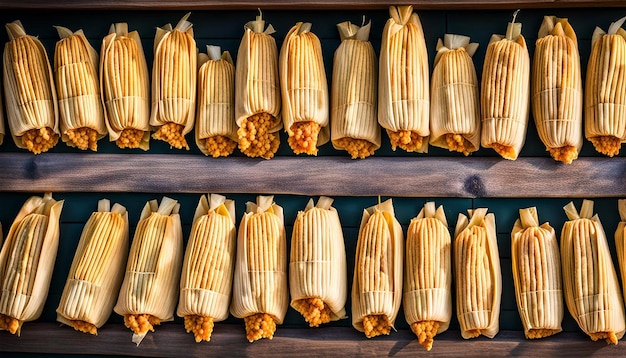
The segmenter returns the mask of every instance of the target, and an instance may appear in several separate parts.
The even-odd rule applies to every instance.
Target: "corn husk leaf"
[[[502,281],[496,233],[495,217],[492,213],[488,214],[486,207],[473,210],[468,210],[469,218],[463,214],[459,214],[455,231],[454,250],[455,279],[456,283],[456,301],[457,315],[460,325],[462,337],[466,339],[473,338],[483,335],[491,339],[499,332],[499,319],[502,289]]]
[[[3,54],[3,72],[7,117],[10,131],[15,145],[19,148],[28,149],[36,154],[47,151],[57,143],[60,135],[59,128],[59,119],[56,92],[51,65],[45,48],[39,39],[35,36],[27,35],[20,20],[6,24],[9,41],[5,46]],[[43,138],[44,145],[36,144],[35,138]]]
[[[389,329],[394,327],[394,323],[399,309],[402,296],[402,285],[404,238],[401,226],[395,217],[392,199],[365,209],[361,221],[357,243],[354,274],[351,297],[352,305],[352,324],[359,332],[365,332],[367,337],[373,337],[380,334],[389,334]],[[364,328],[364,321],[371,316],[381,316],[382,323],[372,331]]]
[[[178,297],[179,281],[183,256],[183,245],[181,219],[178,213],[180,205],[177,201],[164,196],[160,204],[155,200],[147,202],[141,214],[130,249],[124,278],[114,310],[119,315],[133,315],[148,314],[155,317],[162,322],[172,320]],[[138,345],[146,335],[147,331],[133,334],[132,341]]]
[[[109,33],[103,40],[101,50],[100,73],[100,81],[104,108],[105,121],[111,141],[118,141],[130,148],[137,147],[143,150],[149,150],[150,128],[149,124],[150,114],[150,82],[147,64],[140,37],[137,31],[129,32],[127,23],[117,23],[111,25]],[[125,129],[129,131],[134,130],[134,135],[129,134],[129,144],[124,143],[123,133]]]
[[[424,35],[419,17],[413,10],[413,6],[390,6],[390,18],[383,29],[379,68],[378,115],[379,124],[386,129],[390,137],[393,150],[398,146],[406,151],[428,152],[430,96],[428,57]]]
[[[380,127],[377,120],[377,57],[369,38],[371,22],[360,27],[349,22],[343,22],[337,25],[341,39],[341,43],[335,52],[333,62],[333,80],[331,84],[331,136],[333,148],[343,150],[347,150],[353,159],[366,157],[373,154],[381,145]]]
[[[511,254],[513,275],[517,305],[526,338],[542,338],[562,331],[561,324],[564,312],[561,273],[561,266],[558,243],[554,229],[546,222],[540,226],[536,207],[519,209],[520,217],[515,223],[511,233]]]
[[[572,202],[564,207],[568,220],[564,224],[561,235],[561,253],[564,295],[568,310],[576,321],[583,332],[590,336],[592,340],[605,339],[608,343],[617,344],[618,340],[622,338],[626,329],[623,301],[617,276],[611,257],[606,237],[598,215],[593,215],[593,201],[584,200],[579,213]]]
[[[439,39],[437,45],[437,53],[431,82],[430,145],[461,152],[467,155],[479,149],[480,145],[480,103],[478,85],[478,80],[472,57],[478,47],[478,43],[470,43],[470,37],[454,34],[445,34],[443,40]]]
[[[620,217],[620,222],[619,222],[614,235],[615,244],[620,271],[622,284],[623,294],[626,294],[626,288],[623,284],[626,280],[626,199],[619,199],[618,202],[618,210]]]
[[[115,204],[111,207],[109,200],[103,199],[98,202],[98,211],[91,214],[83,229],[63,291],[57,311],[57,321],[83,331],[85,326],[93,326],[93,331],[88,332],[97,335],[97,329],[103,326],[111,314],[118,295],[124,274],[129,245],[129,232],[128,213],[123,205]]]
[[[432,346],[432,340],[434,336],[447,330],[452,316],[452,299],[451,238],[448,228],[443,206],[435,207],[435,202],[427,202],[416,217],[411,220],[407,233],[404,272],[403,305],[406,320],[418,337],[418,341],[429,350]],[[419,334],[420,327],[432,326],[434,331],[423,335]]]
[[[198,60],[199,67],[197,85],[198,100],[197,107],[195,137],[196,143],[203,154],[216,156],[229,155],[234,149],[238,140],[237,131],[237,125],[235,121],[235,68],[229,52],[225,51],[221,54],[219,46],[207,46],[207,54],[200,54]],[[228,148],[207,148],[207,138],[221,136],[225,141],[229,139],[232,146]]]
[[[59,221],[64,202],[53,199],[51,193],[45,193],[43,197],[33,196],[25,202],[15,218],[0,252],[0,315],[4,324],[7,317],[13,321],[7,326],[0,326],[0,330],[8,330],[14,334],[20,335],[22,324],[37,319],[41,314],[47,297],[56,257],[59,241]]]
[[[345,308],[347,297],[347,272],[345,246],[341,225],[337,211],[332,205],[333,199],[321,196],[315,206],[312,198],[308,203],[303,211],[299,211],[296,218],[291,239],[291,246],[289,270],[289,285],[291,296],[291,306],[303,314],[311,326],[317,326],[321,323],[347,318]],[[307,315],[299,309],[301,301],[307,299],[322,299],[324,306],[321,310],[324,317],[318,318],[313,314]],[[320,309],[311,311],[319,313]]]

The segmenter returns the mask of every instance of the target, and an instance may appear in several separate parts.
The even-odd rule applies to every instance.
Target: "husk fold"
[[[35,320],[41,315],[48,293],[59,242],[59,221],[64,202],[53,199],[52,194],[48,192],[42,197],[34,196],[27,199],[13,221],[0,253],[0,330],[6,330],[19,336],[23,323]]]
[[[626,286],[622,283],[626,282],[626,199],[619,199],[618,202],[618,211],[620,218],[620,222],[619,222],[614,235],[615,244],[620,272],[621,276],[622,288],[623,297],[626,296]]]
[[[404,273],[403,304],[405,318],[418,338],[418,342],[428,350],[432,348],[434,336],[447,330],[452,316],[452,300],[451,237],[447,227],[447,220],[442,206],[435,208],[435,202],[427,202],[416,217],[411,220],[408,230],[406,243]]]
[[[376,53],[369,39],[371,21],[360,27],[347,21],[338,24],[337,26],[341,39],[341,43],[335,52],[333,62],[333,72],[331,86],[331,107],[330,111],[331,135],[332,144],[335,149],[345,150],[351,155],[352,159],[363,158],[374,154],[375,150],[379,149],[381,144],[380,127],[377,120],[377,90],[378,70]]]
[[[129,32],[127,23],[117,23],[111,25],[108,35],[103,39],[100,62],[100,83],[103,100],[105,121],[108,131],[110,141],[115,141],[119,148],[139,148],[143,150],[149,150],[150,128],[150,82],[147,64],[140,37],[137,31]]]
[[[97,329],[104,325],[113,311],[113,307],[116,302],[124,274],[124,268],[128,254],[129,242],[129,231],[128,214],[125,208],[119,204],[115,204],[111,207],[109,200],[103,199],[98,202],[98,210],[92,213],[84,227],[76,250],[57,310],[57,321],[70,326],[79,331],[97,335]]]
[[[561,324],[564,312],[561,273],[561,266],[558,243],[554,229],[546,222],[540,226],[536,207],[532,207],[518,210],[520,217],[515,223],[511,233],[511,249],[512,267],[517,305],[526,338],[531,339],[547,337],[562,331]]]

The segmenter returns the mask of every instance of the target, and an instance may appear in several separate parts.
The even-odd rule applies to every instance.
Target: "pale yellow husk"
[[[199,53],[198,60],[199,69],[198,73],[197,88],[198,98],[196,118],[195,139],[197,145],[203,154],[217,157],[231,155],[238,142],[237,125],[235,121],[235,68],[229,51],[220,52],[220,46],[207,46],[207,54]]]
[[[419,17],[413,10],[413,6],[390,6],[390,18],[383,29],[379,68],[378,117],[379,124],[386,129],[390,138],[393,151],[398,147],[407,151],[428,152],[430,96],[428,57],[424,35]]]
[[[499,332],[499,321],[502,287],[502,281],[496,233],[495,217],[493,213],[487,214],[486,207],[473,210],[468,210],[469,218],[463,214],[459,214],[455,230],[454,251],[454,258],[456,289],[456,308],[462,336],[465,340],[483,335],[491,339]]]
[[[625,17],[611,24],[607,32],[597,27],[593,33],[592,42],[592,47],[587,68],[585,92],[585,137],[592,142],[597,151],[611,157],[618,154],[621,148],[621,143],[626,142],[626,31],[622,27]]]
[[[593,201],[584,200],[579,213],[571,201],[564,209],[569,220],[564,223],[561,235],[561,253],[564,295],[568,310],[583,332],[590,336],[592,340],[604,339],[610,344],[617,344],[618,340],[622,338],[626,330],[623,301],[617,276],[611,257],[606,236],[598,215],[593,215]]]
[[[6,24],[9,41],[5,45],[3,55],[3,72],[7,117],[10,131],[14,142],[17,147],[27,149],[35,154],[45,152],[56,145],[60,135],[56,91],[54,83],[52,70],[46,50],[39,39],[35,36],[27,35],[20,21],[19,20]]]
[[[129,32],[127,23],[117,23],[111,25],[109,33],[103,40],[101,50],[100,73],[100,81],[104,107],[105,122],[108,130],[110,141],[115,141],[120,148],[139,148],[143,150],[149,150],[150,128],[149,124],[150,114],[150,82],[147,64],[140,37],[137,31]]]
[[[347,277],[346,256],[343,233],[337,211],[332,205],[333,199],[321,196],[315,206],[312,198],[307,204],[304,211],[299,211],[295,220],[292,233],[289,270],[289,285],[291,296],[291,306],[302,314],[311,327],[315,327],[328,322],[346,318],[345,304],[347,299]],[[316,299],[323,302],[316,301],[317,305],[311,304],[311,300]]]
[[[288,32],[282,44],[279,60],[279,70],[282,99],[282,114],[285,130],[289,137],[288,142],[294,153],[316,155],[319,147],[330,140],[329,116],[329,101],[328,88],[322,53],[321,41],[311,30],[312,23],[297,22]]]
[[[114,310],[118,314],[127,317],[133,315],[148,315],[157,322],[172,321],[178,297],[180,272],[184,253],[181,221],[178,213],[180,205],[176,200],[164,196],[160,204],[155,200],[147,202],[143,209],[132,241],[124,278]],[[130,327],[133,332],[132,341],[138,345],[147,333],[148,329],[153,330],[152,325],[140,326],[138,330]]]
[[[74,32],[64,27],[56,26],[60,39],[55,45],[54,68],[60,116],[61,139],[69,146],[84,150],[89,149],[97,151],[97,141],[105,136],[108,132],[105,124],[101,93],[98,74],[98,55],[95,49],[88,42],[82,30]]]
[[[470,38],[466,36],[450,34],[445,34],[443,38],[438,40],[436,57],[431,81],[430,138],[431,145],[463,153],[466,156],[480,148],[480,128],[481,130],[479,89],[477,76],[472,57],[478,47],[478,43],[470,43]]]
[[[626,295],[626,288],[623,284],[626,280],[626,199],[619,199],[618,202],[618,210],[620,217],[620,222],[619,222],[614,235],[615,244],[617,255],[621,276],[623,295]]]
[[[532,70],[531,92],[532,112],[539,136],[553,158],[569,164],[576,159],[583,143],[582,124],[582,107],[583,103],[582,80],[577,40],[575,33],[567,19],[562,19],[551,16],[545,16],[539,32],[539,38],[536,42]]]
[[[8,330],[10,333],[20,335],[22,323],[35,320],[41,315],[47,297],[56,257],[59,241],[59,221],[64,202],[53,199],[51,193],[45,193],[43,197],[34,196],[29,198],[23,205],[12,224],[0,253],[0,330]]]
[[[155,132],[151,137],[165,141],[177,149],[190,149],[184,136],[193,129],[196,105],[197,51],[192,25],[187,19],[191,13],[187,13],[177,24],[174,28],[169,24],[156,29],[154,44],[154,59],[152,71],[152,108],[149,124]]]
[[[124,274],[124,268],[128,254],[129,242],[129,231],[128,214],[125,207],[119,204],[115,204],[111,207],[110,200],[103,199],[98,202],[98,210],[92,213],[84,227],[76,250],[57,310],[57,321],[75,328],[80,331],[97,335],[97,329],[103,326],[111,314],[118,295]]]
[[[511,233],[511,250],[512,268],[517,306],[523,326],[526,338],[530,339],[547,337],[562,331],[561,324],[564,312],[559,247],[554,229],[546,222],[540,226],[536,207],[531,207],[519,210],[520,217],[515,223]]]
[[[482,118],[481,145],[486,148],[492,148],[505,159],[516,160],[524,144],[528,121],[530,89],[530,61],[529,54],[524,37],[521,34],[521,23],[515,23],[515,15],[513,21],[508,24],[506,35],[492,35],[486,51],[482,75],[481,92],[481,114]]]
[[[448,330],[452,314],[452,299],[451,238],[448,228],[443,206],[436,208],[434,202],[427,202],[416,217],[411,220],[407,233],[404,272],[403,305],[406,321],[410,324],[417,336],[419,343],[429,351],[432,347],[434,335]],[[418,334],[416,327],[436,327],[431,334]]]
[[[265,26],[265,22],[260,14],[256,19],[245,24],[245,31],[238,50],[235,79],[235,116],[238,127],[239,148],[246,156],[268,159],[272,158],[278,149],[280,142],[278,131],[284,126],[281,117],[281,102],[280,81],[278,67],[278,50],[275,40],[272,35],[275,31],[272,25]]]
[[[402,229],[395,216],[392,200],[388,200],[364,210],[360,226],[356,249],[355,266],[351,296],[352,310],[352,324],[358,331],[363,332],[370,338],[383,334],[389,334],[394,325],[399,309],[402,296],[404,239]]]
[[[257,196],[257,203],[247,202],[246,211],[240,223],[237,240],[237,253],[233,285],[233,297],[230,308],[230,313],[237,318],[252,318],[257,314],[268,315],[273,322],[274,328],[268,331],[263,328],[252,327],[246,324],[247,338],[251,342],[260,338],[272,338],[274,334],[275,324],[282,324],[284,318],[289,305],[289,293],[288,289],[286,239],[282,207],[273,202],[273,196]]]
[[[231,294],[235,257],[236,232],[235,225],[235,202],[217,194],[202,195],[195,213],[192,227],[184,258],[180,286],[180,292],[177,313],[179,317],[195,316],[210,317],[213,322],[223,321],[227,318]],[[196,339],[202,335],[194,331]],[[210,334],[206,338],[210,339]]]
[[[381,141],[380,127],[377,120],[377,93],[378,67],[376,54],[369,38],[371,22],[360,27],[349,22],[341,22],[337,26],[341,39],[341,43],[335,52],[333,62],[333,73],[331,85],[331,104],[330,115],[332,144],[335,149],[345,150],[351,155],[352,159],[363,158],[374,154],[374,150],[380,149]]]

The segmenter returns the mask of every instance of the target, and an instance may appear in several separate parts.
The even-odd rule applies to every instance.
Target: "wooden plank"
[[[626,197],[626,157],[605,158],[601,157],[580,158],[570,165],[559,164],[550,158],[520,158],[514,162],[492,157],[470,157],[466,158],[440,157],[413,158],[409,157],[375,157],[355,161],[344,157],[279,157],[269,160],[260,160],[242,157],[216,159],[195,155],[141,154],[96,154],[47,153],[37,156],[27,153],[1,153],[0,158],[0,191],[52,192],[87,192],[206,193],[205,192],[347,196],[462,197],[513,198],[544,197]]]
[[[301,0],[296,1],[286,0],[273,0],[265,1],[243,0],[230,1],[224,0],[182,0],[176,1],[138,0],[129,1],[117,0],[91,0],[87,1],[73,0],[50,1],[46,0],[8,0],[0,2],[0,9],[63,9],[70,8],[80,10],[110,9],[125,10],[142,10],[146,9],[175,10],[200,10],[204,9],[227,10],[255,9],[259,7],[266,9],[289,9],[293,10],[308,9],[353,9],[357,7],[362,10],[369,9],[384,9],[391,5],[413,5],[417,9],[508,9],[525,8],[570,7],[623,7],[624,3],[620,0],[603,0],[599,1],[587,0],[519,0],[515,1],[493,0],[434,0],[417,2],[405,0],[392,1],[368,0],[355,1],[343,0],[315,0],[311,1]]]
[[[366,339],[364,335],[349,327],[293,328],[278,327],[274,340],[261,340],[250,344],[245,338],[243,324],[216,324],[210,343],[195,344],[192,334],[186,334],[181,324],[166,323],[156,327],[155,333],[149,333],[138,348],[132,343],[130,331],[121,325],[109,325],[99,330],[99,336],[91,336],[76,332],[68,327],[60,327],[55,323],[25,323],[20,338],[11,336],[6,332],[0,332],[0,352],[69,354],[100,355],[179,357],[206,357],[208,351],[213,356],[251,356],[255,357],[278,356],[413,356],[426,352],[417,342],[412,332],[408,330],[400,330],[388,336]],[[491,356],[561,356],[569,354],[576,356],[587,356],[596,355],[604,357],[624,356],[624,342],[617,346],[609,346],[603,341],[593,342],[581,333],[563,333],[541,340],[524,340],[522,332],[502,331],[493,339],[479,338],[471,340],[463,340],[458,331],[448,331],[436,336],[431,355],[457,357],[471,355],[482,356],[486,351]]]

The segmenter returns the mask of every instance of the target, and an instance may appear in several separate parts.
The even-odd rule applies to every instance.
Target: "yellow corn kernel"
[[[243,120],[237,132],[239,140],[239,148],[241,152],[250,157],[261,157],[265,159],[271,159],[278,149],[280,142],[279,134],[277,132],[271,133],[268,131],[274,126],[277,121],[275,117],[266,112],[262,112],[251,116]]]
[[[164,141],[168,143],[173,147],[179,149],[185,148],[185,149],[189,150],[189,147],[183,133],[184,126],[180,124],[172,122],[169,122],[159,127],[159,128],[156,132],[152,134],[152,138]]]
[[[91,149],[89,150],[96,151],[97,149],[97,131],[91,128],[85,127],[81,127],[74,129],[68,129],[66,133],[71,142],[78,148],[82,150]]]
[[[612,157],[618,154],[621,148],[621,139],[614,136],[607,135],[605,136],[597,136],[588,138],[592,143],[597,151],[607,156]]]
[[[19,329],[19,320],[15,318],[0,313],[0,329],[5,330],[12,334],[16,334],[18,329]]]
[[[318,151],[316,145],[321,127],[318,123],[311,121],[307,121],[303,122],[295,122],[290,129],[293,134],[288,137],[288,142],[295,154],[303,154],[316,155]]]
[[[424,137],[418,133],[414,131],[408,130],[404,130],[394,131],[387,129],[387,133],[390,139],[392,150],[394,150],[398,147],[408,152],[415,152],[419,151],[422,147]]]
[[[135,334],[139,335],[147,333],[149,331],[154,333],[154,325],[160,325],[160,319],[152,315],[148,314],[125,314],[124,317],[124,323],[126,327],[132,330]]]
[[[225,157],[231,154],[237,146],[237,142],[228,137],[220,135],[216,135],[211,137],[206,138],[205,144],[208,151],[214,158],[221,157],[221,156]]]
[[[391,328],[391,324],[388,319],[387,315],[382,314],[380,315],[368,315],[363,318],[363,322],[364,332],[367,338],[372,338],[381,335],[389,335]]]
[[[257,313],[250,316],[244,317],[246,332],[246,336],[250,343],[263,338],[272,339],[276,329],[276,322],[269,314],[265,313]]]
[[[294,301],[292,305],[305,319],[305,321],[309,323],[310,327],[318,327],[319,325],[327,323],[331,321],[331,311],[329,307],[325,305],[323,299],[317,298],[308,298]]]
[[[440,325],[440,322],[431,320],[426,321],[415,322],[410,325],[411,329],[418,339],[419,344],[424,347],[427,351],[431,351],[434,340],[435,335],[436,335]]]
[[[73,328],[77,331],[85,333],[88,333],[92,335],[97,335],[97,327],[94,325],[90,323],[80,320],[71,320],[70,323]]]
[[[196,343],[199,343],[203,341],[210,341],[211,335],[213,331],[214,322],[212,317],[205,317],[197,315],[189,315],[184,317],[184,323],[185,329],[187,333],[193,332],[195,339]]]
[[[22,145],[35,154],[39,154],[47,151],[53,147],[58,143],[59,135],[52,130],[51,128],[47,127],[43,127],[38,129],[31,129],[27,131],[22,135],[21,140]]]
[[[131,128],[126,128],[121,131],[119,138],[115,142],[119,148],[123,149],[126,148],[139,148],[142,139],[144,134],[143,130]]]
[[[474,150],[474,147],[470,141],[465,138],[460,134],[449,133],[445,135],[446,142],[449,148],[449,150],[454,151],[460,152],[467,156]]]
[[[336,146],[344,148],[350,154],[352,159],[358,158],[363,159],[369,156],[373,155],[378,146],[370,141],[363,139],[359,139],[348,137],[344,137],[334,141]]]

